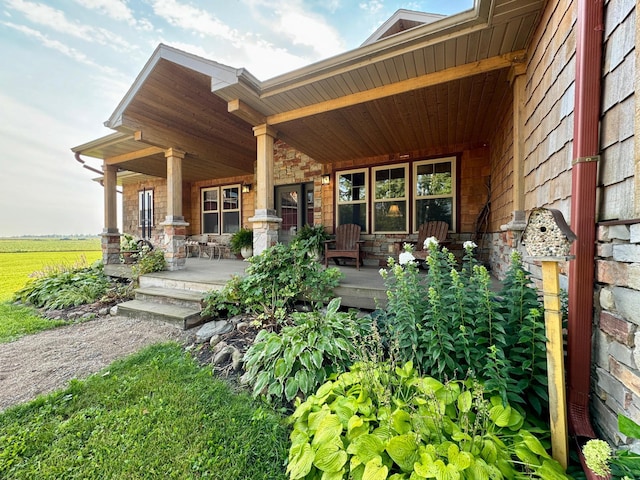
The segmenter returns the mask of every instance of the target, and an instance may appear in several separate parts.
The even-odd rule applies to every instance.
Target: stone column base
[[[103,265],[107,265],[120,264],[120,241],[121,235],[117,229],[110,231],[109,229],[105,229],[101,235],[101,245]]]
[[[190,223],[185,222],[183,217],[174,217],[166,217],[165,222],[160,224],[164,229],[164,238],[162,247],[164,252],[164,256],[167,264],[167,269],[170,271],[180,270],[185,268],[186,258],[186,250],[185,246],[186,232],[186,228]]]
[[[253,247],[254,255],[257,255],[266,249],[274,245],[278,242],[278,234],[282,220],[280,217],[276,216],[275,210],[265,209],[260,210],[256,210],[254,216],[248,219],[252,224],[253,228]]]

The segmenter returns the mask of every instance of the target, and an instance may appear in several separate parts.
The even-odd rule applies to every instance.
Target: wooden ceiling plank
[[[449,81],[495,70],[501,68],[509,67],[516,54],[522,55],[522,51],[515,54],[501,55],[477,62],[447,69],[420,77],[403,81],[347,96],[333,100],[322,102],[295,110],[269,116],[266,121],[271,125],[275,125],[309,116],[358,104],[386,97],[413,90],[443,83]]]

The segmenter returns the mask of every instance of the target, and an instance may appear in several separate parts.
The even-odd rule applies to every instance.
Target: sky
[[[261,81],[358,47],[399,8],[450,15],[471,8],[474,0],[428,0],[407,2],[376,0],[177,0],[54,0],[41,2],[26,0],[0,0],[0,57],[4,61],[0,71],[0,236],[98,234],[103,230],[103,188],[92,180],[97,175],[79,165],[70,149],[113,132],[103,126],[160,42],[236,68],[245,68]],[[84,158],[90,166],[100,168],[100,161]]]

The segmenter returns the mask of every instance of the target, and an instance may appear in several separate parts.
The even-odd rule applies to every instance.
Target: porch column
[[[265,124],[253,128],[254,134],[257,139],[256,204],[255,215],[249,219],[253,226],[253,246],[254,254],[259,254],[267,248],[278,243],[278,233],[282,219],[276,216],[274,205],[274,139],[277,133],[273,128]]]
[[[117,203],[116,196],[117,174],[118,166],[103,164],[104,212],[104,228],[101,237],[101,245],[103,265],[120,264],[120,234],[117,227]]]
[[[186,228],[189,224],[184,219],[182,212],[182,161],[187,153],[173,148],[165,150],[165,156],[167,160],[167,214],[164,222],[160,224],[164,227],[164,239],[163,248],[168,270],[179,270],[185,268],[186,255],[185,248]]]
[[[513,232],[516,243],[516,247],[526,226],[524,186],[524,159],[525,155],[524,151],[525,106],[526,101],[525,97],[526,93],[526,64],[522,63],[518,63],[513,66],[510,73],[510,81],[513,87],[513,191],[512,195],[513,209],[513,219],[507,224],[502,226],[500,229]]]

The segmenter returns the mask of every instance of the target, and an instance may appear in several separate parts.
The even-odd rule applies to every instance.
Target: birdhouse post
[[[540,261],[542,265],[542,281],[545,315],[545,329],[547,340],[547,358],[550,418],[552,447],[552,455],[566,470],[568,463],[568,430],[562,330],[562,321],[559,276],[559,262],[571,260],[569,253],[571,244],[576,238],[575,234],[571,231],[560,211],[549,209],[539,208],[532,211],[522,237],[522,241],[530,257],[529,260]]]

